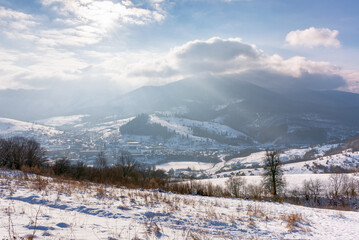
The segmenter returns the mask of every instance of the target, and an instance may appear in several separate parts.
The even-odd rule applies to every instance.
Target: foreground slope
[[[140,190],[132,190],[85,183],[62,181],[30,175],[26,176],[19,172],[2,171],[0,179],[0,209],[0,237],[5,239],[15,237],[35,236],[40,239],[244,239],[355,239],[359,234],[359,213],[309,208],[287,204],[283,204],[236,199],[215,198],[172,194],[158,191]]]

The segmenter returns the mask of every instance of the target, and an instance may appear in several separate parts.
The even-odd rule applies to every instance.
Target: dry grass
[[[144,222],[145,227],[146,231],[146,237],[148,240],[151,236],[155,236],[156,238],[160,238],[162,235],[163,230],[159,227],[158,222],[157,224],[155,220],[154,222],[154,218],[156,214],[153,214],[151,217]]]
[[[226,199],[207,197],[191,197],[180,195],[163,193],[158,191],[154,191],[126,189],[110,186],[79,181],[75,181],[56,178],[55,179],[30,174],[26,175],[16,175],[12,177],[3,178],[0,183],[16,191],[17,183],[21,183],[23,188],[28,188],[41,192],[43,196],[48,196],[43,193],[53,193],[69,195],[82,202],[93,201],[92,199],[86,199],[86,196],[94,197],[104,205],[107,206],[115,203],[119,209],[126,210],[135,209],[139,206],[144,206],[150,209],[156,209],[155,211],[159,215],[154,215],[150,218],[143,220],[142,225],[139,230],[148,239],[155,239],[165,234],[160,223],[166,218],[178,219],[177,227],[184,223],[180,220],[186,215],[193,215],[188,226],[195,226],[191,230],[186,232],[186,239],[211,239],[207,236],[214,236],[218,239],[231,239],[233,233],[222,229],[215,232],[212,229],[201,232],[201,226],[208,226],[209,221],[216,221],[228,224],[239,225],[243,227],[250,227],[252,232],[263,225],[263,221],[285,221],[288,231],[305,230],[302,223],[305,223],[301,214],[294,213],[276,217],[265,208],[266,205],[259,202],[246,203],[246,201],[239,200],[234,206]],[[112,236],[117,236],[118,231],[114,231]],[[172,222],[176,225],[175,221]]]
[[[308,224],[308,221],[303,218],[302,214],[298,213],[289,213],[291,214],[282,215],[280,218],[281,220],[286,222],[286,227],[288,230],[288,232],[292,232],[296,230],[303,231],[309,231],[301,225],[306,224]]]
[[[259,218],[263,218],[267,216],[267,215],[264,210],[262,206],[259,204],[253,203],[255,204],[251,204],[247,206],[247,215],[250,216],[254,216]]]

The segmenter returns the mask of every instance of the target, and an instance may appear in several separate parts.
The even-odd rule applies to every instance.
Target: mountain
[[[171,116],[177,119],[186,119],[196,121],[221,124],[244,134],[253,142],[283,144],[314,144],[340,140],[356,134],[359,130],[359,94],[330,90],[319,90],[315,87],[304,88],[291,83],[291,79],[284,79],[280,76],[273,75],[268,79],[256,79],[250,75],[239,76],[230,75],[226,76],[211,76],[186,79],[160,86],[145,86],[107,101],[103,96],[95,95],[90,92],[81,95],[71,90],[67,93],[58,93],[54,91],[36,90],[3,90],[0,95],[0,116],[29,121],[67,115],[86,115],[86,121],[95,124],[100,124],[111,116],[112,121],[136,116],[142,113],[151,114],[158,112],[165,116]],[[209,131],[196,127],[186,125],[202,137],[214,135]],[[110,99],[114,95],[112,89],[106,98]],[[273,81],[277,84],[268,84]]]
[[[218,122],[244,133],[261,143],[272,142],[280,144],[312,144],[338,140],[356,133],[359,129],[359,94],[330,90],[315,90],[300,88],[270,88],[263,85],[252,83],[246,79],[229,77],[212,77],[204,79],[187,79],[162,86],[149,86],[143,87],[121,96],[105,105],[98,111],[94,108],[92,114],[98,113],[123,117],[133,116],[142,113],[164,112],[182,118],[208,122]]]

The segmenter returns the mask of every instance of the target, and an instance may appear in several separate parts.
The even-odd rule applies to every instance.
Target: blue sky
[[[300,80],[303,74],[318,74],[328,76],[340,76],[346,82],[337,87],[341,90],[359,92],[359,11],[359,2],[353,0],[349,1],[319,0],[314,1],[298,0],[171,0],[128,0],[124,1],[112,0],[0,0],[0,80],[0,89],[42,89],[58,87],[86,85],[95,88],[114,88],[121,92],[130,90],[144,85],[157,85],[204,74],[220,75],[231,74],[241,74],[249,71],[274,72],[294,77]]]

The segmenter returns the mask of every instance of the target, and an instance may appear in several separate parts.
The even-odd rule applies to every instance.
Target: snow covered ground
[[[36,121],[39,123],[47,126],[56,127],[67,125],[73,125],[77,124],[81,122],[83,118],[88,116],[90,115],[73,115],[69,116],[62,116],[54,117]]]
[[[280,155],[280,160],[284,163],[297,158],[301,158],[308,152],[312,150],[318,151],[316,155],[315,153],[315,157],[318,158],[322,157],[325,151],[327,151],[331,148],[337,146],[337,144],[328,144],[330,145],[316,146],[317,147],[297,148],[290,149],[283,151]],[[256,166],[260,165],[265,157],[266,151],[261,151],[250,154],[249,156],[243,157],[234,158],[226,162],[226,165],[239,164],[246,167]]]
[[[196,139],[202,139],[204,138],[193,136],[192,133],[191,127],[199,127],[213,133],[220,135],[226,133],[228,138],[245,137],[249,137],[245,134],[239,131],[233,129],[225,125],[215,122],[204,122],[193,120],[182,118],[171,117],[167,117],[159,116],[153,113],[150,117],[150,122],[157,123],[168,128],[169,130],[174,131],[179,134],[184,136],[189,135],[189,137]]]
[[[129,118],[119,120],[111,121],[99,124],[96,124],[96,126],[89,128],[88,131],[93,132],[97,134],[101,135],[105,138],[110,136],[114,134],[119,134],[119,128],[129,122],[135,118],[133,117]]]
[[[318,180],[324,185],[328,185],[330,181],[330,176],[333,174],[284,174],[284,178],[287,184],[286,189],[290,190],[294,190],[294,189],[298,190],[303,186],[303,182],[312,180],[314,181]],[[225,186],[227,181],[229,177],[226,177],[222,178],[217,178],[201,180],[196,180],[203,183],[210,182],[215,185],[221,186]],[[242,176],[243,180],[244,178],[246,182],[248,184],[260,185],[262,180],[262,176],[258,175],[254,176]],[[353,177],[353,178],[358,180],[359,182],[359,175],[349,174],[345,174],[349,177]]]
[[[213,167],[213,164],[209,163],[197,162],[171,162],[163,164],[160,165],[156,165],[156,169],[161,169],[165,171],[167,171],[171,169],[185,169],[189,168],[192,170],[205,170],[209,169]]]
[[[230,199],[173,194],[147,190],[132,190],[99,185],[55,180],[31,175],[27,177],[18,172],[0,171],[0,238],[7,239],[18,237],[34,236],[38,239],[358,239],[359,233],[359,212],[316,209],[294,205],[236,199]]]
[[[20,136],[25,135],[23,136],[32,135],[42,135],[51,136],[55,135],[60,134],[63,132],[55,129],[55,128],[44,126],[39,124],[21,121],[5,118],[0,118],[0,136]]]
[[[337,146],[337,144],[332,145],[327,145],[312,147],[297,149],[289,149],[280,154],[280,159],[284,164],[283,169],[286,174],[299,174],[320,173],[324,173],[324,168],[335,167],[339,167],[345,169],[352,169],[359,168],[359,151],[353,152],[350,150],[346,150],[341,153],[328,156],[325,156],[325,152],[332,148]],[[266,151],[261,151],[250,154],[250,156],[233,158],[225,162],[222,167],[223,172],[218,175],[222,176],[232,174],[243,173],[246,175],[258,175],[262,174],[261,166],[262,166]],[[317,153],[314,154],[310,160],[301,159],[305,154],[314,149]],[[289,162],[297,159],[298,162]]]

